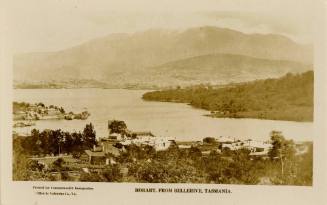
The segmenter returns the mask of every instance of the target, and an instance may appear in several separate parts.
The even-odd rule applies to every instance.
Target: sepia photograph
[[[327,178],[327,138],[327,98],[325,94],[327,90],[327,2],[323,0],[157,0],[25,0],[0,1],[0,183],[0,204],[9,205],[108,204],[232,204],[285,204],[289,205],[326,204]]]
[[[11,23],[18,32],[14,34],[12,65],[12,181],[104,182],[127,183],[162,183],[309,186],[313,186],[314,116],[314,50],[313,5],[311,1],[303,1],[299,6],[297,1],[252,1],[248,4],[242,1],[199,2],[180,8],[178,3],[163,4],[163,9],[133,8],[122,6],[113,8],[104,1],[85,2],[81,1],[41,1],[32,0],[27,3],[11,5],[16,12]]]

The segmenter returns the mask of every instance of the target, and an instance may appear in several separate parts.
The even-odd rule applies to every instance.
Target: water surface
[[[48,105],[53,105],[62,106],[67,111],[79,112],[87,110],[92,114],[87,120],[75,120],[71,121],[61,120],[44,120],[36,121],[36,125],[32,127],[20,128],[14,128],[15,131],[29,133],[31,129],[36,128],[41,130],[46,129],[60,129],[68,131],[82,131],[86,124],[91,122],[94,124],[98,137],[108,136],[107,123],[109,119],[124,120],[127,124],[128,128],[134,131],[150,131],[158,136],[165,136],[174,137],[178,140],[202,140],[202,138],[209,136],[230,136],[242,139],[249,139],[247,138],[262,140],[269,138],[269,133],[273,130],[282,131],[285,137],[297,140],[313,140],[313,123],[307,122],[299,122],[279,121],[252,119],[229,119],[213,118],[204,116],[209,111],[193,108],[185,104],[177,103],[143,101],[141,97],[147,91],[143,90],[107,89],[16,89],[14,92],[14,100],[20,102],[42,102]]]

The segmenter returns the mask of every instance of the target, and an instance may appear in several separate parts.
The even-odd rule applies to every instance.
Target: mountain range
[[[54,52],[27,53],[15,55],[13,61],[15,85],[32,83],[47,82],[55,83],[77,81],[95,81],[110,87],[147,87],[155,86],[159,87],[205,83],[211,83],[215,84],[246,81],[263,78],[278,77],[288,72],[298,73],[313,69],[313,47],[309,45],[301,45],[281,35],[271,34],[246,34],[230,29],[206,26],[180,30],[172,30],[156,29],[130,34],[113,34],[92,40],[70,48]]]

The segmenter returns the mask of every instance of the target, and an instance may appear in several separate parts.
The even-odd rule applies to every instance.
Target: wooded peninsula
[[[208,85],[201,85],[191,86],[183,88],[179,87],[172,89],[148,92],[143,95],[143,99],[150,101],[175,102],[187,103],[194,107],[211,111],[209,116],[223,118],[251,118],[275,120],[298,121],[313,121],[313,89],[314,71],[308,71],[300,74],[295,74],[289,73],[282,77],[273,79],[258,80],[244,83],[234,84],[230,84],[220,87]]]

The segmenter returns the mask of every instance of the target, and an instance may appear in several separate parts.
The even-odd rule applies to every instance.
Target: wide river
[[[213,118],[204,116],[208,111],[193,108],[185,104],[177,103],[155,102],[150,102],[142,100],[142,94],[146,92],[145,90],[105,89],[16,89],[14,92],[14,100],[20,102],[42,102],[48,105],[53,105],[62,106],[67,111],[80,112],[86,110],[90,112],[91,116],[86,120],[74,120],[70,121],[62,120],[43,120],[37,121],[35,126],[23,128],[14,128],[15,131],[28,133],[34,128],[41,129],[60,129],[68,131],[82,131],[86,123],[92,122],[95,128],[98,137],[108,136],[107,125],[108,121],[113,119],[125,121],[129,129],[135,131],[150,131],[157,136],[169,136],[181,141],[196,140],[201,140],[205,137],[210,136],[214,137],[223,136],[230,136],[241,139],[253,139],[264,140],[269,138],[269,133],[273,130],[282,131],[285,137],[293,139],[297,141],[308,140],[313,140],[313,123],[263,120],[255,119],[229,119]]]

